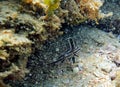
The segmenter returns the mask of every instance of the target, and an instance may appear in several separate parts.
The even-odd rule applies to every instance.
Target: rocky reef
[[[53,39],[64,33],[64,32],[60,30],[63,24],[65,23],[72,26],[77,25],[88,20],[92,20],[96,22],[96,24],[98,24],[98,20],[102,18],[107,17],[112,15],[112,13],[105,14],[100,11],[100,7],[104,4],[101,0],[15,0],[9,0],[7,1],[0,1],[0,87],[6,87],[8,86],[4,84],[4,80],[8,79],[15,80],[21,80],[26,75],[24,74],[29,72],[26,68],[27,61],[29,56],[34,52],[36,48],[40,48],[42,44],[46,41]]]

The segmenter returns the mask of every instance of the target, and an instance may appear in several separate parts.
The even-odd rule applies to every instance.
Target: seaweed
[[[55,10],[59,7],[60,3],[60,0],[44,0],[44,4],[47,6],[46,13],[46,14],[48,17],[54,14],[54,10]]]

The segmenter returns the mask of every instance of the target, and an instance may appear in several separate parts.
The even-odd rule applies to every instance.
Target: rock
[[[79,72],[79,68],[78,67],[74,67],[73,69],[73,73],[78,73]]]

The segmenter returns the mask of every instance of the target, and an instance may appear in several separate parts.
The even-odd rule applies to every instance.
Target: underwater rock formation
[[[26,67],[26,62],[27,64],[28,57],[31,53],[32,51],[31,46],[32,42],[23,35],[14,34],[14,33],[11,28],[11,30],[2,30],[1,28],[0,33],[0,83],[1,81],[0,85],[2,84],[5,85],[2,82],[2,80],[6,79],[4,78],[15,80],[19,80],[23,78],[28,71],[25,67]],[[3,87],[5,86],[0,86],[2,87]]]
[[[28,70],[26,69],[27,59],[36,48],[40,48],[41,44],[42,44],[47,40],[49,40],[55,38],[59,35],[64,34],[60,30],[62,23],[66,23],[70,25],[76,25],[87,20],[95,20],[97,24],[98,19],[103,17],[104,16],[110,16],[104,14],[104,15],[100,17],[100,14],[102,14],[99,9],[103,4],[104,3],[100,0],[20,0],[20,2],[18,1],[11,0],[7,1],[0,1],[0,87],[5,87],[3,80],[7,79],[18,80],[19,80],[24,77]]]

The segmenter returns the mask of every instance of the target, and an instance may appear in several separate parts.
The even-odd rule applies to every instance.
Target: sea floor
[[[13,87],[15,87],[19,85],[19,87],[117,87],[116,84],[116,82],[118,79],[117,73],[120,72],[119,66],[120,56],[120,45],[119,41],[113,34],[104,32],[105,31],[98,30],[97,28],[93,28],[84,26],[78,28],[76,33],[72,33],[71,35],[67,35],[59,38],[54,43],[54,41],[50,43],[50,45],[44,47],[44,49],[39,51],[36,55],[32,56],[34,58],[30,58],[29,62],[27,63],[29,64],[28,68],[31,70],[29,74],[25,77],[24,81],[16,83],[16,86]],[[59,57],[60,53],[63,53],[67,51],[64,51],[68,48],[66,44],[68,44],[67,39],[69,37],[73,38],[76,42],[76,46],[80,47],[80,51],[76,54],[79,56],[75,57],[76,60],[75,63],[70,64],[71,62],[69,63],[65,61],[61,63],[58,62],[57,64],[49,66],[41,65],[41,60],[43,63],[43,60],[41,58],[49,59],[54,61]]]

